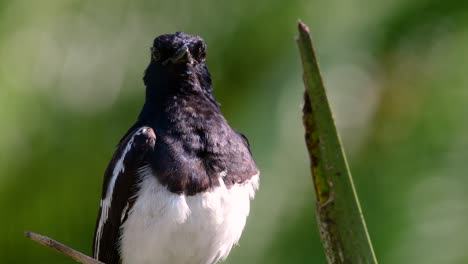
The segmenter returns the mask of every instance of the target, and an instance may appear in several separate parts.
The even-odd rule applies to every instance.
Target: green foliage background
[[[468,3],[453,0],[375,1],[368,0],[271,1],[61,1],[57,0],[33,1],[0,1],[0,258],[2,263],[74,263],[68,259],[33,244],[22,237],[23,230],[28,229],[48,235],[89,254],[99,200],[102,175],[117,142],[136,117],[143,100],[142,74],[149,60],[149,48],[155,36],[164,33],[182,31],[203,36],[208,43],[208,62],[214,81],[215,93],[229,122],[248,136],[262,174],[261,188],[253,205],[247,227],[239,247],[234,249],[227,263],[325,263],[315,222],[312,184],[304,142],[301,120],[302,83],[299,57],[295,41],[296,20],[300,17],[310,26],[337,123],[342,136],[377,256],[382,263],[466,263],[468,238],[468,193],[467,189],[468,125],[467,119]]]

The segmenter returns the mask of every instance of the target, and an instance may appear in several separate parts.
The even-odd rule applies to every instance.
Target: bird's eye
[[[151,54],[154,61],[158,61],[161,57],[160,53],[159,52],[156,48],[152,47],[151,48]]]
[[[200,59],[203,60],[205,59],[206,55],[206,47],[205,43],[202,43],[198,45],[198,54],[197,54]]]
[[[199,51],[200,55],[204,57],[205,57],[206,47],[204,43],[200,48]]]

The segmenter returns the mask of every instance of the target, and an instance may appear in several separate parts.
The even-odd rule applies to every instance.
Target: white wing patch
[[[121,217],[121,222],[123,221],[127,213],[129,206],[129,204],[128,201],[122,212]]]
[[[104,225],[108,219],[108,215],[112,200],[113,192],[114,186],[115,188],[115,183],[119,174],[125,171],[124,161],[127,154],[131,149],[132,145],[134,141],[134,137],[146,132],[147,128],[148,127],[144,127],[137,130],[132,136],[126,146],[121,156],[114,166],[113,173],[108,185],[105,197],[100,203],[101,213],[97,230],[96,239],[96,245],[94,255],[99,257],[100,242]],[[127,206],[124,210],[124,213],[128,208],[128,203]]]
[[[224,170],[220,172],[219,173],[218,175],[222,178],[226,177],[227,175],[227,170]]]

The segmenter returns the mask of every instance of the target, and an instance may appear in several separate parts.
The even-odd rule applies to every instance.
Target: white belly
[[[233,245],[237,243],[240,237],[249,213],[250,203],[258,186],[259,175],[253,177],[248,181],[242,184],[237,184],[228,189],[220,179],[221,185],[210,191],[192,196],[179,195],[169,192],[166,187],[162,186],[154,176],[146,174],[143,178],[139,195],[127,220],[122,227],[121,248],[121,253],[124,264],[212,264],[227,257]]]

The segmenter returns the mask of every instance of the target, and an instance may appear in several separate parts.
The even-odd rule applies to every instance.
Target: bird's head
[[[154,41],[153,47],[151,49],[151,57],[153,63],[157,63],[170,68],[179,65],[191,65],[199,63],[204,63],[206,56],[206,46],[202,38],[198,36],[185,34],[181,32],[178,32],[174,34],[167,34],[157,37]]]
[[[205,64],[206,52],[206,45],[201,37],[194,35],[190,35],[180,32],[173,34],[167,34],[159,36],[155,39],[151,51],[151,61],[145,73],[144,79],[146,86],[150,86],[159,89],[164,89],[164,86],[173,86],[180,82],[199,82],[199,85],[205,85],[204,82],[209,81],[208,85],[211,85],[208,69]]]

